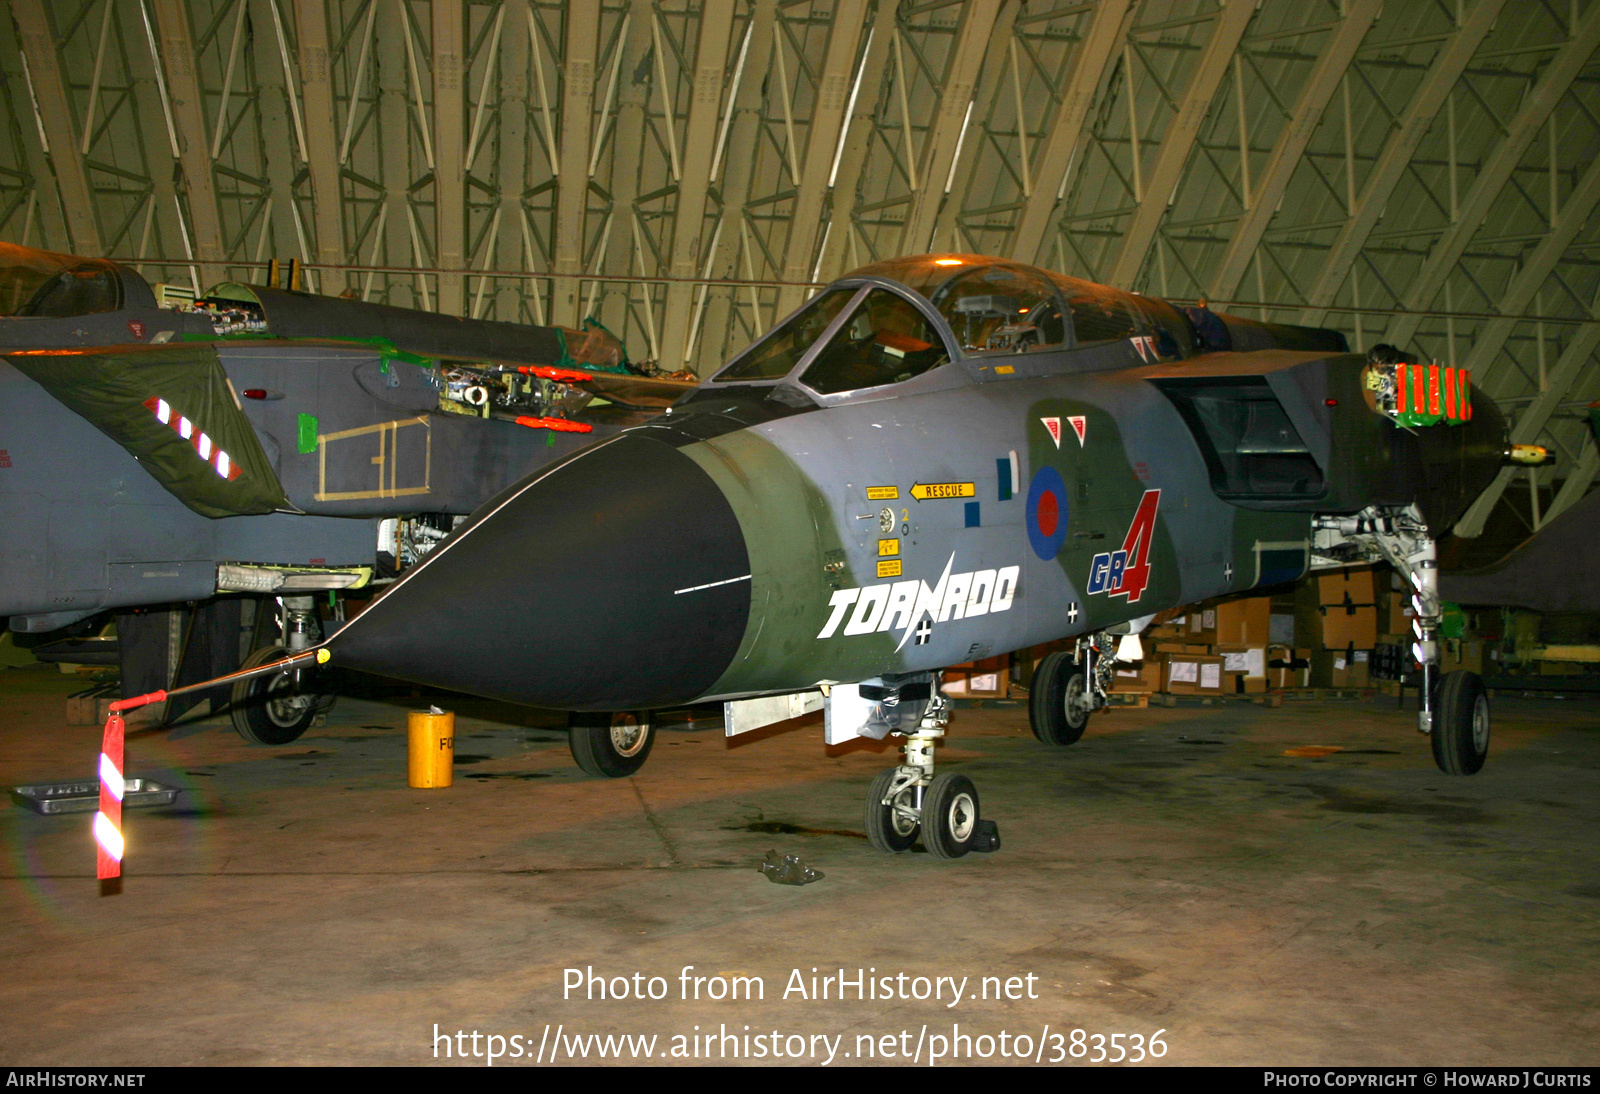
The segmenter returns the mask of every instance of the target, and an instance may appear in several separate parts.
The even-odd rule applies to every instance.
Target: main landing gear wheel
[[[241,681],[232,686],[230,715],[234,729],[249,743],[264,745],[284,745],[295,741],[310,727],[318,714],[332,704],[332,697],[299,690],[310,671],[302,669]],[[246,659],[240,669],[255,668],[290,655],[283,646],[267,646],[257,650]]]
[[[579,767],[587,773],[598,777],[617,778],[632,775],[642,767],[653,746],[654,736],[647,712],[627,712],[605,713],[574,712],[569,719],[571,753]]]
[[[1485,763],[1490,735],[1490,712],[1488,699],[1481,677],[1469,671],[1459,670],[1446,674],[1438,690],[1430,736],[1434,758],[1440,770],[1449,775],[1469,775],[1477,773]]]
[[[1075,659],[1073,651],[1056,651],[1046,656],[1035,670],[1029,701],[1030,725],[1035,736],[1044,743],[1064,747],[1079,741],[1087,724],[1092,707],[1085,666]]]
[[[923,810],[923,845],[931,856],[942,859],[954,859],[965,855],[974,848],[975,837],[979,830],[979,797],[974,785],[965,775],[947,772],[935,776],[925,796]]]
[[[916,788],[915,784],[906,786],[891,798],[890,794],[900,770],[897,766],[881,772],[874,780],[869,790],[865,814],[865,827],[869,844],[876,850],[887,853],[902,853],[910,849],[916,841],[920,825],[916,817],[900,811],[895,806],[916,811]],[[890,798],[890,805],[885,803],[885,798]]]

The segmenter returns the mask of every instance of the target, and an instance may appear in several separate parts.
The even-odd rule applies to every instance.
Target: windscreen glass
[[[748,382],[760,380],[775,380],[787,375],[801,358],[823,334],[828,326],[858,290],[854,288],[838,288],[822,293],[715,376],[715,382]]]
[[[886,289],[873,289],[854,311],[802,376],[802,382],[820,394],[831,394],[901,382],[921,374],[949,360],[941,338],[919,310],[906,299]]]

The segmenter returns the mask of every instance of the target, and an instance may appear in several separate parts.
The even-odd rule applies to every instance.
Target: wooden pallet
[[[1370,687],[1364,688],[1331,688],[1309,687],[1280,689],[1272,693],[1279,695],[1286,701],[1354,701],[1373,697],[1376,693],[1376,689]]]

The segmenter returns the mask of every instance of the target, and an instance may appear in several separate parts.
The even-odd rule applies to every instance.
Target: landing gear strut
[[[1470,775],[1480,770],[1486,758],[1490,731],[1489,704],[1481,676],[1461,669],[1440,678],[1439,629],[1442,617],[1435,541],[1415,505],[1402,510],[1371,507],[1352,517],[1318,517],[1315,523],[1317,537],[1313,547],[1325,549],[1350,542],[1369,557],[1385,559],[1407,579],[1412,588],[1413,630],[1412,658],[1421,666],[1423,676],[1418,731],[1430,735],[1433,755],[1440,770],[1451,775]]]
[[[1029,695],[1029,719],[1034,735],[1043,743],[1064,747],[1077,742],[1086,728],[1090,714],[1106,706],[1117,659],[1136,661],[1143,658],[1134,629],[1120,637],[1104,630],[1078,637],[1073,649],[1051,652],[1036,667]],[[1121,642],[1133,642],[1135,649],[1123,651]],[[1146,620],[1135,621],[1133,626],[1141,630]]]
[[[936,678],[925,705],[914,726],[888,731],[904,737],[902,764],[878,774],[869,790],[864,819],[869,842],[876,850],[896,854],[910,850],[920,836],[925,850],[935,858],[954,859],[975,851],[985,852],[999,849],[998,825],[981,819],[979,796],[971,780],[962,774],[934,772],[934,745],[945,733],[952,703],[938,689]]]

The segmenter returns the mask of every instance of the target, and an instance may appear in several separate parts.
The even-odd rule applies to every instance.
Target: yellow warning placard
[[[966,498],[975,496],[975,482],[951,482],[949,483],[914,484],[910,489],[910,495],[919,501],[947,498]]]
[[[899,498],[898,486],[877,486],[866,488],[866,495],[868,500],[894,500]]]
[[[902,562],[897,559],[890,561],[880,561],[877,565],[877,577],[881,578],[892,577],[899,577],[902,573]]]
[[[888,538],[878,540],[878,555],[881,557],[898,556],[900,549],[900,541],[896,538]]]

